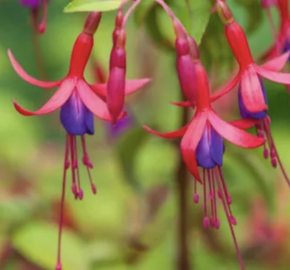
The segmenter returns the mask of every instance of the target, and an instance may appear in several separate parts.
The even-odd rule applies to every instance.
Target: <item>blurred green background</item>
[[[98,196],[92,196],[85,169],[81,168],[81,179],[84,192],[84,201],[75,201],[69,189],[67,193],[65,225],[62,249],[64,270],[140,270],[177,269],[176,264],[178,251],[177,236],[178,205],[176,180],[179,158],[178,141],[166,141],[142,131],[142,125],[148,125],[162,131],[169,131],[180,127],[182,109],[169,105],[170,101],[180,100],[180,92],[175,67],[175,55],[167,42],[163,42],[160,33],[171,41],[171,22],[160,8],[154,17],[150,12],[144,15],[140,8],[128,23],[128,78],[153,77],[151,85],[138,94],[128,98],[128,107],[135,123],[118,137],[111,137],[107,124],[96,118],[96,136],[88,137],[89,153],[94,165],[92,176],[98,188]],[[17,0],[0,0],[0,255],[0,270],[27,270],[54,269],[56,256],[59,203],[61,188],[65,132],[60,124],[58,112],[42,117],[24,117],[16,113],[11,101],[15,99],[25,107],[33,110],[40,107],[51,95],[54,90],[44,90],[30,85],[19,78],[10,65],[7,55],[9,47],[28,73],[39,78],[41,73],[36,64],[34,40],[29,22],[30,10],[21,6]],[[285,270],[290,268],[290,200],[289,191],[279,171],[271,168],[270,162],[262,159],[262,149],[245,151],[227,144],[223,169],[233,201],[232,209],[238,221],[236,232],[247,270]],[[205,230],[202,226],[202,205],[195,205],[192,201],[193,179],[190,179],[187,199],[189,204],[187,229],[189,250],[192,270],[231,270],[240,269],[227,223],[220,204],[219,216],[222,221],[220,230]],[[64,14],[63,9],[69,0],[50,0],[47,32],[37,39],[40,45],[47,79],[52,80],[63,78],[67,73],[72,46],[85,20],[85,14]],[[218,86],[233,73],[232,54],[225,42],[222,25],[216,15],[212,15],[201,44],[203,61],[208,68],[213,87]],[[289,94],[284,86],[266,82],[273,133],[280,155],[288,172],[290,166],[289,119]],[[260,1],[244,2],[237,0],[229,1],[237,20],[246,28],[252,49],[256,57],[271,44],[272,38],[265,14],[256,9]],[[107,73],[115,12],[105,13],[95,37],[94,57]],[[223,99],[216,106],[226,120],[238,117],[236,93]],[[188,20],[189,16],[185,4],[176,8],[181,19]],[[86,76],[90,82],[94,81],[92,65],[88,65]],[[142,14],[151,22],[145,26],[140,19]]]

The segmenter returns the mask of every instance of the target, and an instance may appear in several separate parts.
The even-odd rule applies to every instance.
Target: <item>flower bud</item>
[[[107,103],[108,109],[111,115],[113,123],[116,124],[118,118],[124,106],[125,94],[126,65],[126,52],[124,48],[125,46],[125,31],[121,29],[121,31],[117,38],[116,43],[112,50],[110,60],[110,71],[108,83],[107,88]]]
[[[226,25],[231,23],[235,20],[234,19],[230,10],[228,6],[223,1],[219,0],[218,0],[216,4],[218,15],[219,13],[219,16],[223,22]]]
[[[193,107],[194,105],[195,107],[196,99],[196,86],[195,75],[194,64],[190,54],[190,47],[189,45],[186,37],[180,36],[182,37],[177,37],[175,45],[176,46],[177,58],[177,70],[181,89],[183,93],[183,94]]]

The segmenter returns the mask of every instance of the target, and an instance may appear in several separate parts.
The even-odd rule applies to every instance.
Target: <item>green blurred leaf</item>
[[[126,135],[126,136],[121,139],[117,147],[117,154],[119,158],[121,164],[124,170],[126,180],[133,186],[138,189],[139,187],[140,189],[138,182],[135,178],[133,173],[134,171],[134,167],[135,161],[139,151],[143,144],[143,143],[148,136],[148,132],[147,132],[142,128],[134,128],[129,131]]]
[[[172,5],[173,10],[187,29],[193,36],[198,44],[200,44],[202,38],[208,25],[211,13],[211,1],[207,0],[199,1],[193,0],[189,0],[188,3],[184,0],[182,1],[174,1]],[[191,9],[187,8],[189,3],[190,8]]]
[[[30,261],[45,269],[54,269],[56,261],[57,249],[57,241],[58,231],[57,226],[53,226],[45,223],[38,223],[34,222],[20,228],[14,233],[12,240],[13,247]],[[62,258],[63,270],[86,270],[89,266],[83,243],[74,232],[64,231],[62,241]]]
[[[102,12],[115,10],[119,8],[120,6],[121,0],[74,0],[65,7],[64,12],[73,12],[92,11],[102,11]]]

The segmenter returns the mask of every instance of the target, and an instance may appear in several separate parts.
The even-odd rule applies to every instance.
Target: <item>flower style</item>
[[[93,35],[97,29],[101,18],[101,13],[97,12],[92,12],[88,17],[83,30],[76,40],[72,53],[70,66],[68,74],[64,79],[54,82],[44,82],[33,78],[27,74],[15,59],[10,51],[8,51],[9,57],[15,70],[22,79],[33,85],[43,88],[48,88],[59,87],[55,93],[43,107],[34,112],[24,109],[15,101],[13,101],[15,107],[18,112],[24,116],[28,116],[48,114],[60,108],[60,120],[67,133],[66,137],[62,197],[62,204],[60,218],[59,230],[58,259],[56,269],[61,270],[60,248],[62,225],[64,201],[64,195],[66,183],[66,174],[68,169],[71,168],[72,176],[72,191],[76,199],[83,199],[83,193],[80,182],[77,145],[77,136],[81,137],[82,150],[83,154],[82,162],[87,169],[92,191],[95,195],[97,191],[96,187],[92,181],[90,171],[93,167],[86,148],[85,134],[94,135],[94,115],[105,121],[111,121],[111,117],[105,102],[99,96],[94,93],[94,89],[105,94],[106,84],[89,85],[84,78],[84,71],[91,53],[94,44]],[[132,93],[149,81],[147,80],[134,81],[126,83],[126,91]],[[123,112],[118,117],[119,120],[127,114]]]
[[[239,24],[234,19],[229,8],[228,8],[226,4],[219,0],[217,0],[217,9],[219,14],[225,25],[225,33],[229,44],[240,68],[238,73],[230,83],[221,91],[212,97],[212,102],[231,90],[239,83],[241,87],[241,96],[247,110],[251,112],[257,112],[267,110],[268,107],[264,99],[263,93],[259,78],[264,78],[276,82],[284,84],[290,84],[290,74],[286,73],[278,73],[283,68],[289,57],[289,52],[269,61],[262,66],[258,66],[254,61],[251,53],[247,39],[243,30]]]
[[[44,33],[46,29],[47,14],[47,10],[48,0],[20,0],[21,5],[31,8],[32,14],[33,27],[35,27],[40,34]],[[38,26],[38,19],[41,5],[42,5],[43,11],[42,19],[40,24]]]
[[[241,120],[235,121],[230,124],[221,119],[211,107],[209,84],[206,72],[199,59],[194,59],[194,72],[193,76],[195,76],[197,94],[195,107],[191,106],[196,109],[193,118],[189,124],[176,131],[169,133],[160,133],[144,126],[145,129],[155,135],[168,139],[173,139],[182,137],[181,146],[182,155],[187,167],[196,180],[203,184],[204,214],[203,224],[205,228],[213,227],[218,229],[220,225],[217,213],[217,202],[216,198],[219,197],[222,201],[234,241],[235,245],[242,269],[244,268],[234,232],[233,227],[237,222],[231,211],[230,205],[232,200],[228,192],[222,171],[223,160],[223,156],[225,149],[223,138],[232,143],[245,148],[253,148],[258,147],[264,144],[265,140],[247,133],[240,129],[247,129],[254,125],[255,121],[251,120]],[[195,181],[194,202],[198,203],[199,199],[196,182]],[[198,167],[202,168],[203,173],[201,178]]]

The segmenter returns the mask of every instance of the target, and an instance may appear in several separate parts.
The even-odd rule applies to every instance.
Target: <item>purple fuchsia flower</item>
[[[46,29],[47,15],[47,10],[48,0],[20,0],[21,5],[25,6],[30,8],[32,12],[32,18],[33,26],[40,34],[44,33]],[[39,25],[38,21],[39,15],[41,7],[42,7],[42,19]]]
[[[83,197],[79,173],[79,164],[77,146],[77,137],[80,136],[82,147],[82,164],[86,167],[91,185],[92,192],[96,194],[97,190],[92,180],[90,171],[93,167],[88,154],[86,145],[85,134],[94,135],[94,115],[105,121],[110,121],[112,120],[106,104],[99,96],[94,93],[94,89],[102,90],[106,89],[106,85],[102,84],[92,85],[88,84],[84,78],[84,71],[91,53],[94,42],[93,36],[98,27],[101,17],[101,13],[97,12],[92,12],[88,17],[83,30],[75,42],[71,58],[70,66],[68,74],[64,79],[54,82],[44,82],[36,79],[27,74],[16,60],[10,51],[8,51],[9,57],[13,67],[20,77],[31,84],[43,88],[50,88],[59,87],[58,89],[46,104],[40,109],[34,112],[24,109],[15,101],[13,101],[15,108],[21,115],[28,116],[48,114],[60,108],[60,120],[67,133],[66,140],[64,163],[63,185],[61,205],[59,242],[58,249],[58,257],[56,269],[61,270],[60,248],[63,214],[65,188],[66,182],[66,174],[68,169],[71,168],[72,178],[72,191],[76,199],[82,199]],[[138,80],[126,82],[126,92],[134,92],[150,80]],[[117,119],[123,118],[127,113],[121,112]]]
[[[218,229],[220,226],[217,210],[217,198],[221,199],[228,221],[242,270],[245,269],[238,246],[233,227],[237,222],[231,211],[231,207],[232,199],[227,189],[225,180],[222,172],[223,160],[223,156],[225,151],[224,138],[232,143],[245,148],[255,148],[265,144],[265,139],[249,134],[241,129],[247,129],[254,125],[256,121],[251,119],[247,120],[240,120],[228,123],[221,119],[212,108],[211,103],[209,84],[207,74],[198,57],[198,54],[191,54],[196,56],[192,60],[194,64],[193,69],[194,85],[192,89],[197,92],[193,94],[186,92],[187,97],[194,97],[193,102],[183,103],[178,103],[178,105],[185,106],[189,106],[195,111],[193,118],[189,124],[176,131],[169,133],[160,133],[144,126],[147,131],[155,135],[168,139],[173,139],[182,137],[181,146],[182,155],[188,169],[195,179],[194,192],[194,202],[199,203],[199,196],[197,190],[197,181],[203,184],[204,214],[203,224],[205,228],[212,227]],[[184,50],[191,45],[191,39],[186,38],[187,42],[177,43],[178,54],[180,51],[179,44]],[[202,168],[202,176],[200,176],[198,167]],[[179,69],[179,78],[184,78],[180,73]],[[177,68],[181,67],[177,64]]]
[[[286,73],[279,73],[286,63],[289,57],[289,52],[269,61],[262,66],[258,66],[254,61],[252,56],[246,36],[242,28],[234,19],[230,10],[226,4],[219,0],[216,0],[218,13],[225,24],[225,32],[228,42],[235,57],[239,65],[239,72],[235,77],[223,90],[212,97],[213,101],[217,99],[233,89],[239,82],[241,86],[241,94],[244,104],[248,111],[253,112],[259,112],[267,109],[268,107],[265,102],[263,93],[259,78],[264,78],[279,83],[286,84],[290,84],[290,74]]]

